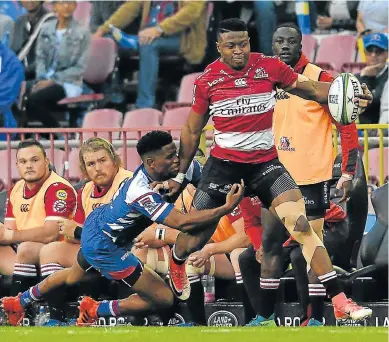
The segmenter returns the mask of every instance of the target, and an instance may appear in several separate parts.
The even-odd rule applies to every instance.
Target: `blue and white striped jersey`
[[[165,201],[162,195],[152,190],[150,185],[153,181],[142,164],[135,172],[132,178],[124,180],[113,197],[110,203],[95,209],[87,218],[82,229],[81,246],[84,249],[104,249],[113,242],[115,245],[122,246],[131,244],[134,238],[153,222],[162,223],[169,213],[173,210],[174,205]],[[199,181],[201,176],[201,166],[197,161],[193,161],[187,173],[184,185],[191,183],[196,185]]]

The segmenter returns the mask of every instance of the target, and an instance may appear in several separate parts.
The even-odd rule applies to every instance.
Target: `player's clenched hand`
[[[63,220],[58,221],[59,229],[59,233],[65,237],[71,239],[75,238],[74,237],[74,232],[77,226],[77,223],[74,221],[65,219]]]
[[[363,93],[361,94],[357,94],[354,99],[354,102],[357,103],[358,106],[364,110],[365,109],[371,104],[373,100],[373,96],[369,89],[368,89],[367,85],[363,83],[361,86],[362,88]]]
[[[226,197],[226,202],[225,206],[227,207],[229,212],[233,211],[238,204],[239,204],[243,197],[244,193],[244,182],[242,178],[241,183],[242,184],[234,184],[229,192]]]
[[[347,201],[350,199],[351,193],[353,189],[353,185],[352,178],[350,180],[350,176],[346,175],[342,175],[338,181],[336,187],[335,195],[339,195],[341,189],[343,189],[343,195],[339,202],[340,203]]]
[[[169,179],[169,180],[161,182],[157,182],[157,181],[151,183],[151,187],[154,191],[158,192],[161,190],[167,191],[166,195],[170,197],[173,196],[178,193],[181,192],[182,186],[183,185],[177,182],[172,179]]]

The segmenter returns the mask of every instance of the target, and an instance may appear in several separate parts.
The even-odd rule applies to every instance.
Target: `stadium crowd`
[[[81,178],[79,183],[71,185],[51,163],[42,144],[35,140],[21,141],[16,150],[16,161],[20,179],[8,190],[4,224],[0,228],[0,295],[8,324],[19,325],[25,317],[37,318],[35,302],[46,301],[51,312],[38,325],[58,326],[75,324],[67,311],[67,304],[83,294],[77,325],[94,324],[98,318],[128,314],[142,317],[156,311],[163,325],[167,324],[178,304],[177,298],[186,302],[191,322],[183,325],[207,325],[204,301],[238,301],[243,303],[245,323],[251,326],[274,325],[277,295],[280,291],[280,279],[290,273],[295,278],[302,325],[321,326],[325,303],[331,298],[337,320],[369,318],[372,313],[346,297],[355,294],[346,287],[359,274],[357,268],[372,265],[357,260],[368,210],[368,192],[355,123],[344,127],[331,120],[328,110],[324,83],[331,82],[339,72],[352,71],[365,84],[364,95],[373,94],[373,100],[365,103],[359,123],[388,124],[388,34],[387,2],[375,2],[373,7],[365,1],[309,1],[309,12],[288,1],[218,2],[192,1],[91,1],[16,1],[0,3],[0,112],[4,127],[35,127],[57,128],[81,126],[90,108],[111,108],[123,112],[156,108],[164,112],[182,108],[187,111],[178,155],[171,135],[154,127],[138,141],[137,150],[140,168],[124,168],[120,155],[110,142],[100,137],[89,138],[77,150]],[[277,90],[266,103],[249,104],[256,100],[250,91],[269,94],[240,78],[235,80],[235,90],[248,98],[241,104],[271,120],[262,120],[251,137],[244,121],[232,124],[213,103],[226,107],[224,96],[216,90],[225,80],[248,75],[252,68],[252,80],[271,79]],[[197,147],[202,130],[208,121],[209,109],[215,125],[214,142],[210,156],[204,143]],[[374,276],[381,280],[378,299],[387,299],[387,263],[375,270]],[[184,75],[202,71],[209,64],[204,74],[197,73],[189,87],[182,90],[188,100],[177,100],[177,88]],[[341,144],[340,167],[333,163],[332,123],[339,132]],[[332,60],[334,37],[347,40],[350,51],[342,51]],[[316,93],[310,87],[298,89],[298,75],[322,85]],[[203,283],[205,279],[215,282],[216,290],[208,298]],[[93,80],[102,64],[108,71],[106,77]],[[103,48],[115,43],[111,58],[105,58]],[[379,183],[369,173],[369,193]],[[229,130],[245,135],[241,143]],[[249,51],[253,51],[280,58],[267,58]],[[247,190],[244,198],[241,177]],[[213,62],[221,55],[223,62]],[[318,116],[307,118],[307,112]]]

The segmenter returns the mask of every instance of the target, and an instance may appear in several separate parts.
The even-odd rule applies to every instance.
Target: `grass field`
[[[82,328],[74,327],[52,328],[26,327],[20,328],[0,327],[1,342],[30,342],[34,341],[45,342],[97,342],[101,341],[120,342],[135,341],[150,342],[154,341],[163,342],[201,342],[205,341],[240,342],[251,341],[262,342],[300,342],[304,341],[315,342],[321,341],[332,342],[359,342],[379,342],[388,341],[388,328],[362,327],[350,327],[288,328],[215,328],[197,327],[193,328],[151,327],[127,327],[105,328]]]

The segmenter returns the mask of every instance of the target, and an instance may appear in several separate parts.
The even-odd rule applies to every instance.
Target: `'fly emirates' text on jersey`
[[[123,181],[118,190],[114,195],[110,203],[97,208],[87,217],[82,230],[81,243],[82,250],[104,250],[113,243],[119,246],[131,245],[134,238],[145,229],[153,222],[162,223],[167,216],[174,207],[174,205],[165,201],[161,195],[150,188],[150,185],[153,181],[142,164],[135,172],[133,178],[129,179]],[[197,183],[201,177],[201,166],[197,161],[193,161],[190,166],[187,173],[185,182]]]
[[[195,112],[201,115],[209,114],[213,118],[215,128],[214,135],[215,143],[211,151],[211,155],[217,158],[242,163],[259,163],[268,161],[277,157],[272,130],[272,120],[275,103],[276,87],[284,88],[290,86],[297,80],[298,74],[277,57],[271,57],[258,53],[251,53],[246,67],[239,71],[234,70],[219,60],[212,62],[196,80],[194,86],[192,108]]]

